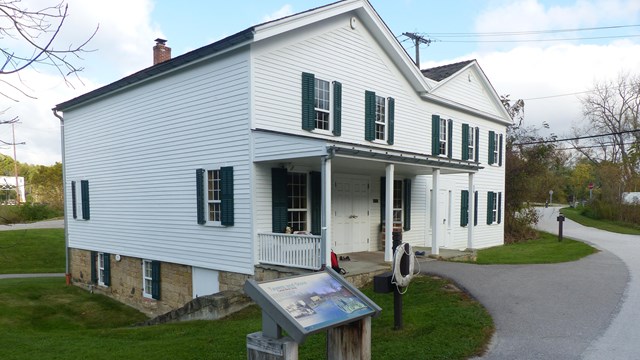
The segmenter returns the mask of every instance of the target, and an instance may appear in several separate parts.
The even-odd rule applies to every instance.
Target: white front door
[[[332,208],[334,215],[332,223],[332,248],[337,254],[344,253],[364,251],[369,251],[370,233],[369,208],[369,178],[356,176],[334,176],[334,186],[332,192]]]
[[[438,242],[439,246],[446,247],[450,247],[450,232],[451,228],[450,219],[450,205],[451,191],[444,189],[440,189],[438,197],[438,203],[440,219],[438,219],[439,233],[440,238]]]

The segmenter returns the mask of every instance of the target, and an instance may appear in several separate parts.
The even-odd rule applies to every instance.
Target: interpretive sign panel
[[[332,270],[286,278],[260,283],[250,280],[245,285],[245,292],[281,327],[295,339],[300,342],[309,334],[325,329],[354,321],[367,316],[376,316],[381,309],[357,289]]]

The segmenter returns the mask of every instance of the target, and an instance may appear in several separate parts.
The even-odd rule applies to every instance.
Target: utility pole
[[[17,205],[19,205],[21,201],[19,179],[18,174],[17,155],[16,151],[15,130],[15,122],[11,122],[12,127],[13,143],[14,166],[14,170],[16,186],[16,199]]]
[[[428,39],[421,35],[414,33],[405,32],[403,35],[413,40],[414,41],[415,49],[415,62],[416,66],[420,69],[419,50],[419,45],[421,44],[425,44],[428,46],[433,41],[430,39]]]

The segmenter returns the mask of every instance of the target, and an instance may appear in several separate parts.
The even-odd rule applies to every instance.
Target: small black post
[[[403,328],[403,323],[402,306],[403,308],[402,299],[402,295],[399,291],[398,286],[394,286],[393,290],[394,296],[394,329],[399,330]],[[399,232],[393,232],[392,235],[393,240],[392,245],[393,254],[395,255],[396,250],[401,244],[402,240],[401,238],[402,234]]]
[[[563,222],[565,221],[565,217],[563,215],[559,215],[557,218],[557,220],[559,223],[559,227],[558,236],[559,242],[561,242],[563,238]]]

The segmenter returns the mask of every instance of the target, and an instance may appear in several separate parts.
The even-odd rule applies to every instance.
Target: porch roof
[[[365,147],[352,146],[348,147],[336,145],[327,146],[327,152],[332,155],[339,158],[346,158],[359,159],[384,163],[393,163],[398,165],[405,169],[405,172],[409,172],[417,174],[431,174],[434,168],[440,169],[443,174],[450,173],[474,173],[483,168],[479,163],[468,161],[458,160],[409,152],[373,149]]]

